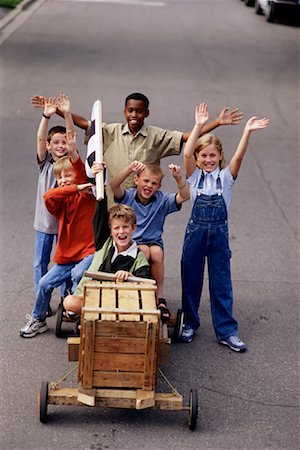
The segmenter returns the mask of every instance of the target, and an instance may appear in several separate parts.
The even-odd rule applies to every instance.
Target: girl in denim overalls
[[[230,262],[231,252],[229,248],[228,236],[227,212],[231,199],[232,189],[248,145],[251,132],[266,127],[270,121],[266,118],[260,119],[253,117],[246,123],[242,137],[236,151],[229,164],[226,168],[222,147],[219,139],[209,133],[200,137],[202,126],[208,121],[208,106],[203,103],[196,107],[195,116],[195,124],[184,150],[184,163],[191,195],[191,201],[193,206],[191,216],[187,226],[184,242],[181,265],[182,281],[182,306],[184,313],[184,326],[181,337],[182,342],[191,342],[196,331],[200,325],[198,311],[203,283],[204,264],[207,257],[212,320],[215,332],[219,343],[229,346],[232,350],[242,352],[246,351],[246,345],[238,338],[238,325],[233,316],[233,299],[230,269]]]

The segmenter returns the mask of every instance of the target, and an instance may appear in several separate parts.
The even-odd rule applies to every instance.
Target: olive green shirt
[[[127,167],[132,161],[137,160],[145,163],[160,163],[160,159],[169,156],[180,154],[182,146],[182,132],[165,130],[154,126],[143,126],[134,137],[129,129],[128,124],[110,124],[102,123],[103,139],[103,158],[107,166],[108,182],[121,170]],[[133,175],[130,175],[122,185],[125,189],[133,186]],[[109,206],[113,201],[113,195],[109,186],[106,186]]]

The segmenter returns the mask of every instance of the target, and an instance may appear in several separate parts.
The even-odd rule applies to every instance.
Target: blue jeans
[[[57,241],[57,234],[49,234],[37,231],[35,231],[35,254],[33,267],[34,269],[34,280],[36,296],[38,292],[39,281],[48,271],[48,266],[50,262],[51,254],[54,240]],[[61,294],[63,297],[66,295],[67,291],[71,289],[71,279],[69,278],[66,282],[61,285]]]
[[[195,330],[200,326],[200,319],[198,313],[203,284],[204,269],[206,259],[208,266],[209,285],[212,319],[215,332],[218,339],[223,339],[231,335],[237,335],[238,326],[236,321],[233,317],[233,298],[230,268],[231,252],[229,248],[228,237],[227,212],[223,197],[200,195],[197,199],[192,212],[192,216],[187,227],[184,242],[181,264],[182,284],[182,305],[185,316],[185,323]]]
[[[94,255],[92,254],[80,261],[68,264],[56,264],[40,279],[37,293],[35,306],[32,312],[32,317],[43,320],[46,316],[47,311],[49,306],[53,289],[65,283],[71,276],[72,284],[72,292],[75,292],[77,285],[81,279],[85,270],[87,270],[91,263]]]

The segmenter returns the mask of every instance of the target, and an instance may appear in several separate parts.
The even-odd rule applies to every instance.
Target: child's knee
[[[159,263],[163,263],[164,259],[164,254],[163,250],[160,246],[156,245],[150,247],[150,258],[152,262]]]

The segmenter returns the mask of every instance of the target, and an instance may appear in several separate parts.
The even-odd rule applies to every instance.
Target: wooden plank
[[[104,308],[116,308],[117,306],[116,297],[117,293],[115,290],[107,288],[105,287],[106,288],[102,287],[102,296],[101,307]],[[117,315],[115,314],[101,314],[101,320],[106,321],[116,321],[117,319]]]
[[[84,389],[91,389],[93,386],[92,382],[93,374],[94,347],[95,329],[95,321],[88,321],[84,320],[83,325],[84,330],[83,331],[84,340],[83,349],[83,360],[82,377],[81,384]]]
[[[137,390],[136,403],[136,409],[139,410],[153,407],[155,404],[155,394],[154,390],[149,391],[141,390]]]
[[[70,337],[67,339],[68,351],[68,361],[78,361],[79,359],[79,354],[80,338],[78,337]]]
[[[114,281],[116,280],[116,276],[115,274],[99,271],[95,272],[85,271],[84,276],[92,278],[96,280],[103,281]],[[133,282],[145,284],[156,285],[156,281],[152,279],[137,277],[129,275],[127,281],[129,282]]]
[[[144,373],[112,372],[105,372],[95,371],[93,375],[93,387],[100,387],[104,388],[107,387],[114,388],[112,387],[121,388],[142,388],[144,383]]]
[[[98,289],[91,289],[89,285],[88,284],[84,286],[84,305],[90,307],[97,308],[99,307],[100,299],[100,290]],[[84,307],[83,310],[83,318],[87,320],[98,320],[99,318],[99,313],[93,312],[94,313],[88,312],[84,312]]]
[[[144,361],[145,357],[144,354],[118,354],[110,353],[112,354],[104,353],[100,353],[96,352],[98,353],[94,353],[94,360],[93,364],[94,376],[96,371],[110,371],[139,372],[144,372]]]
[[[97,321],[96,324],[96,333],[95,331],[96,336],[109,336],[117,338],[126,337],[145,338],[146,334],[147,324],[144,322],[103,322]]]
[[[142,305],[142,309],[146,310],[157,309],[155,295],[154,290],[153,292],[149,291],[141,290],[140,292]],[[151,322],[155,322],[155,323],[159,320],[159,316],[156,316],[145,314],[143,316],[143,321]]]
[[[78,391],[77,398],[79,402],[88,406],[95,406],[96,402],[95,400],[96,394],[96,389],[85,389],[79,388]]]
[[[122,289],[118,289],[119,299],[119,308],[122,309],[134,310],[138,310],[140,309],[139,300],[139,294],[137,290],[130,291]],[[140,315],[138,314],[119,314],[119,320],[122,321],[140,321]]]
[[[165,365],[166,367],[169,363],[171,346],[171,339],[167,338],[169,339],[160,339],[159,342],[158,359],[158,363],[161,365]]]
[[[130,290],[135,290],[139,289],[144,291],[156,291],[156,287],[152,284],[147,284],[124,282],[120,283],[106,282],[98,282],[94,280],[85,284],[88,288],[96,290],[100,288],[104,287],[108,289],[119,290],[120,288],[122,289],[132,291]]]
[[[157,364],[158,342],[158,324],[151,323],[147,323],[147,339],[145,360],[144,375],[144,389],[150,390],[154,389],[156,383],[157,371]]]
[[[118,338],[113,336],[105,337],[100,337],[96,336],[95,339],[95,347],[94,345],[95,352],[108,353],[125,353],[129,354],[144,353],[146,346],[146,342],[145,338],[136,338],[132,337],[130,338],[124,337]]]
[[[165,410],[176,411],[174,410],[181,411],[183,408],[183,396],[179,394],[175,394],[171,393],[170,394],[162,393],[156,393],[155,396],[155,407],[156,409]]]

